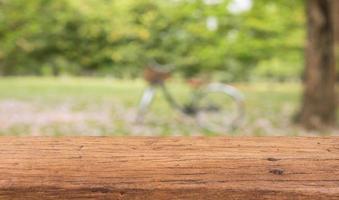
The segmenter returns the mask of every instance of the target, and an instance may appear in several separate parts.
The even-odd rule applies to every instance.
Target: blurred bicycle
[[[186,82],[194,89],[190,95],[190,100],[181,104],[177,102],[175,94],[170,93],[166,86],[166,81],[171,77],[172,71],[168,68],[172,67],[161,65],[153,61],[152,64],[147,67],[144,72],[144,78],[149,84],[148,88],[144,91],[140,102],[137,121],[143,121],[146,114],[155,96],[157,89],[161,89],[164,95],[165,99],[172,108],[195,120],[198,126],[203,129],[212,132],[219,133],[225,133],[231,130],[237,129],[243,120],[245,113],[244,102],[244,98],[242,94],[239,90],[232,86],[220,83],[213,83],[200,79],[191,79]]]

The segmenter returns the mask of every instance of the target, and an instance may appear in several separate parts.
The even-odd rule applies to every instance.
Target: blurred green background
[[[265,0],[171,0],[167,1],[163,0],[60,0],[56,1],[44,0],[0,0],[0,75],[39,75],[43,76],[62,75],[90,75],[133,78],[138,77],[143,68],[150,58],[155,58],[165,63],[172,63],[183,76],[190,76],[200,72],[214,72],[216,76],[224,81],[244,81],[261,79],[288,80],[294,80],[299,79],[303,64],[303,52],[305,32],[304,0],[291,1],[277,0],[273,1]]]
[[[234,135],[303,135],[307,132],[294,125],[292,119],[300,103],[301,91],[300,81],[304,67],[305,21],[305,4],[304,0],[153,0],[14,0],[0,0],[0,100],[0,134],[5,135],[193,135],[210,134],[182,122],[180,115],[174,115],[160,94],[157,98],[150,115],[154,116],[153,122],[142,125],[132,124],[139,99],[146,85],[140,78],[143,70],[151,58],[174,65],[176,77],[168,84],[179,98],[185,98],[187,87],[184,83],[184,78],[208,73],[213,79],[234,85],[246,95],[247,116],[243,127],[227,134]],[[329,130],[320,134],[335,134],[338,130]]]

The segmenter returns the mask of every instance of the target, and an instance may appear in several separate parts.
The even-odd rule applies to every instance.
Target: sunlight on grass
[[[5,135],[160,135],[164,136],[177,135],[218,135],[223,133],[208,133],[198,128],[195,124],[183,123],[187,121],[185,117],[170,108],[160,91],[158,93],[150,111],[147,115],[147,120],[145,124],[136,124],[134,120],[136,115],[138,103],[141,95],[147,85],[141,80],[119,80],[108,78],[52,78],[19,77],[15,78],[0,78],[0,134]],[[245,124],[239,129],[226,134],[230,135],[296,135],[305,134],[306,132],[295,126],[291,121],[299,106],[301,86],[297,83],[248,83],[244,84],[233,84],[245,94],[247,114]],[[171,80],[168,85],[169,89],[180,103],[188,100],[190,89],[180,80]],[[331,131],[325,134],[332,134]]]

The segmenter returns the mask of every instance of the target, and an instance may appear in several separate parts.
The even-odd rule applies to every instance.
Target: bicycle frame
[[[197,109],[195,105],[196,101],[196,99],[201,97],[203,93],[202,92],[198,92],[198,90],[192,94],[192,98],[191,99],[188,103],[181,105],[174,99],[172,95],[167,88],[164,82],[159,82],[151,84],[150,85],[145,91],[141,99],[140,107],[139,111],[139,115],[142,115],[147,112],[148,106],[150,106],[155,95],[157,89],[160,88],[162,91],[164,95],[166,101],[169,105],[169,106],[177,110],[186,115],[193,116],[197,113]]]

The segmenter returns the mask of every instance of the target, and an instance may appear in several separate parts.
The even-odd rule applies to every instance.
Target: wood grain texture
[[[261,138],[242,137],[238,138],[111,138],[104,137],[52,138],[14,138],[0,138],[0,199],[131,199],[192,199],[196,200],[203,199],[278,199],[282,200],[299,199],[322,199],[326,200],[339,199],[339,137],[313,138],[287,138],[283,137]]]

